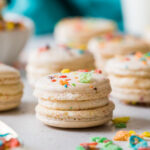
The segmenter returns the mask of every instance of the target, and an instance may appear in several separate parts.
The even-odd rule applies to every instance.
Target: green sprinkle
[[[93,142],[101,143],[106,140],[108,139],[104,137],[92,137],[91,140]]]
[[[144,55],[146,57],[150,57],[150,52],[149,52]]]
[[[90,72],[84,72],[80,74],[79,77],[79,82],[82,83],[89,83],[91,79],[92,75]]]
[[[104,147],[108,147],[108,146],[113,144],[113,142],[111,141],[104,143]]]
[[[72,109],[72,107],[69,108]]]
[[[86,150],[81,146],[77,146],[76,149],[77,150]]]
[[[75,87],[77,85],[74,83],[70,84]]]
[[[118,128],[126,128],[126,123],[119,123],[115,124],[115,127]]]

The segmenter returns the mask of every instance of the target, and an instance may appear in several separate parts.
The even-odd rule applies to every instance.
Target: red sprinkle
[[[144,148],[138,148],[138,150],[150,150],[150,147],[146,147]]]
[[[127,61],[131,60],[130,59],[126,57],[125,60]]]
[[[59,76],[59,78],[67,78],[67,76],[65,75],[61,75],[63,76]]]
[[[83,143],[79,144],[82,146],[86,146],[86,145],[90,146],[91,145],[95,146],[99,143],[95,142],[90,142],[92,143]]]
[[[44,47],[45,48],[39,48],[39,52],[45,52],[49,50],[50,49],[48,49]]]
[[[50,80],[53,82],[56,82],[56,80],[54,79]]]
[[[102,142],[106,143],[110,141],[111,140],[105,140]]]
[[[70,81],[72,79],[65,79],[65,81]]]
[[[110,33],[106,35],[106,39],[109,40],[113,39],[114,35],[111,33]]]
[[[10,148],[14,148],[20,146],[20,142],[15,138],[11,138],[9,141],[10,145]]]
[[[80,72],[88,72],[88,70],[86,69],[82,70],[77,70]]]
[[[95,72],[101,74],[102,72],[102,70],[100,70],[96,69]]]

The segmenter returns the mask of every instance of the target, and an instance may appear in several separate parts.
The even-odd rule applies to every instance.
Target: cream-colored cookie
[[[105,70],[105,65],[109,59],[114,57],[117,55],[126,55],[132,53],[138,52],[139,51],[143,53],[150,51],[150,47],[149,46],[146,42],[139,38],[127,35],[122,35],[118,33],[113,33],[115,34],[107,34],[102,36],[96,37],[90,40],[88,46],[89,52],[90,50],[91,54],[92,52],[95,59],[96,66],[97,68]]]
[[[61,43],[69,43],[67,42],[74,44],[87,44],[90,38],[106,33],[115,31],[116,29],[116,25],[113,21],[104,19],[90,18],[67,18],[62,20],[56,25],[54,33],[54,35],[56,42]]]
[[[9,66],[2,64],[0,64],[0,111],[3,111],[11,109],[17,107],[20,103],[21,98],[23,93],[23,85],[20,79],[20,75],[18,71],[15,69]]]
[[[94,59],[91,53],[85,50],[80,49],[76,49],[65,45],[57,45],[53,47],[47,47],[41,48],[37,50],[30,53],[29,55],[29,59],[27,67],[27,73],[28,79],[31,85],[34,87],[36,81],[41,77],[49,74],[50,73],[55,73],[59,72],[63,69],[66,68],[71,70],[72,71],[78,70],[81,69],[85,69],[92,70],[94,67]]]
[[[39,102],[36,108],[36,114],[37,118],[43,122],[48,125],[65,128],[79,128],[95,126],[103,124],[111,120],[114,107],[113,103],[109,101],[108,96],[111,90],[110,84],[109,83],[109,79],[102,75],[101,71],[97,70],[89,72],[86,72],[86,70],[81,70],[76,72],[64,73],[58,73],[49,75],[38,80],[34,91],[34,95],[38,98]]]
[[[135,103],[139,103],[144,104],[142,103],[150,104],[150,53],[143,54],[139,52],[138,53],[127,56],[121,57],[119,57],[112,59],[107,63],[106,70],[109,76],[110,82],[111,80],[112,91],[111,95],[114,99],[118,99],[125,102]]]

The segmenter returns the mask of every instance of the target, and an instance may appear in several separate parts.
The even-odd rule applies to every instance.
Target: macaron
[[[123,102],[130,104],[140,104],[140,105],[144,104],[149,105],[150,103],[150,52],[143,54],[139,52],[136,53],[131,55],[120,57],[114,58],[108,61],[107,65],[106,66],[106,70],[108,74],[111,84],[112,88],[111,97],[112,99],[117,100],[117,99]]]
[[[26,68],[27,72],[27,76],[30,84],[34,87],[35,84],[38,79],[43,76],[47,75],[51,73],[55,73],[60,72],[63,68],[73,71],[81,69],[85,69],[92,70],[94,67],[95,69],[94,63],[94,59],[91,53],[83,49],[76,48],[65,45],[56,45],[52,47],[47,46],[43,47],[29,53],[29,58],[28,63]]]
[[[90,40],[88,44],[88,49],[93,55],[95,59],[95,63],[97,68],[104,70],[105,70],[105,66],[108,60],[116,56],[117,55],[121,55],[123,56],[132,53],[138,52],[145,53],[149,51],[150,51],[150,48],[147,42],[146,42],[140,38],[139,38],[132,36],[127,35],[123,35],[119,33],[110,33],[112,34],[108,34],[101,36],[96,37]]]
[[[18,71],[14,68],[1,63],[0,66],[0,111],[3,111],[12,109],[17,107],[18,106],[19,106],[23,92],[23,84],[21,80],[20,81],[20,76],[19,71]]]
[[[109,79],[102,74],[101,71],[96,70],[94,71],[87,72],[87,70],[81,70],[77,71],[68,73],[59,73],[51,74],[42,78],[37,81],[34,91],[34,96],[38,98],[38,104],[36,107],[36,117],[45,124],[56,127],[65,128],[83,128],[97,126],[104,124],[108,122],[112,119],[113,110],[115,105],[109,100],[108,96],[111,91],[110,82],[109,84]]]
[[[76,17],[74,18],[66,18],[60,21],[56,26],[54,32],[54,37],[57,43],[64,43],[81,44],[88,44],[86,43],[90,40],[89,39],[95,36],[110,32],[114,32],[115,31],[117,27],[115,23],[113,21],[105,19],[91,18],[84,18]]]

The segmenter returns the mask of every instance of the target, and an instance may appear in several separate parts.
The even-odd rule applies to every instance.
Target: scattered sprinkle
[[[138,136],[134,135],[132,135],[129,139],[129,146],[134,150],[139,150],[139,148],[144,148],[148,147],[148,145],[147,141],[146,141]]]
[[[56,82],[56,79],[53,79],[50,81],[55,82]]]
[[[92,77],[92,74],[89,72],[84,72],[80,74],[79,77],[79,82],[82,83],[89,83]]]
[[[102,70],[97,69],[96,68],[95,73],[97,73],[101,74],[102,72]]]
[[[66,84],[63,86],[66,88],[69,86]]]
[[[114,137],[113,139],[116,141],[128,141],[128,140],[131,135],[128,131],[124,131],[120,130],[122,131],[118,131]]]
[[[126,116],[128,117],[118,117],[113,119],[112,121],[114,124],[121,123],[127,123],[130,119],[130,117]]]
[[[77,70],[80,72],[88,72],[88,70],[86,69],[82,70]]]
[[[70,71],[70,69],[64,69],[60,72],[63,73],[69,73]]]
[[[77,85],[74,83],[70,84],[75,87]]]
[[[150,132],[146,131],[142,133],[141,136],[150,138]]]
[[[67,78],[67,76],[66,75],[63,75],[59,76],[59,78]]]
[[[130,131],[125,131],[121,130],[117,132],[113,139],[116,141],[128,141],[131,136],[134,135],[138,136],[142,138],[144,137],[141,135],[136,134],[136,132],[132,130]]]
[[[126,128],[126,123],[119,123],[115,124],[115,127],[118,128]]]

